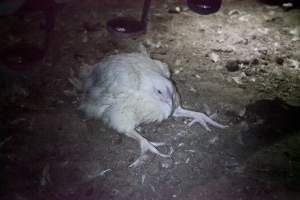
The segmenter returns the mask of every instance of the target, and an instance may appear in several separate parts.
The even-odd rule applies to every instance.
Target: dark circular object
[[[9,68],[17,70],[22,70],[27,69],[28,66],[32,64],[39,61],[43,58],[45,52],[46,51],[42,49],[28,44],[19,44],[5,49],[1,52],[0,56],[1,62],[9,67]]]
[[[193,11],[203,15],[206,15],[211,14],[216,12],[220,9],[222,2],[222,0],[187,0],[187,4],[189,8]]]
[[[258,65],[259,64],[259,60],[256,58],[255,58],[251,60],[251,65]]]
[[[125,17],[120,17],[111,20],[107,22],[107,30],[113,35],[117,37],[126,38],[127,38],[142,34],[146,32],[146,24],[133,18]]]
[[[281,57],[277,57],[275,60],[278,65],[283,65],[284,61],[285,60]]]
[[[233,61],[228,61],[225,66],[228,71],[230,72],[234,72],[239,70],[240,68],[240,64],[241,62],[237,60],[231,60]]]

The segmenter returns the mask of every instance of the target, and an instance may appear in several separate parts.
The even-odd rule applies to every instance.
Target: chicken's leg
[[[187,110],[179,106],[180,107],[176,108],[173,114],[174,117],[186,117],[194,119],[189,123],[189,127],[190,126],[195,123],[198,122],[208,131],[211,131],[207,124],[209,124],[216,127],[222,128],[226,128],[228,126],[225,126],[216,122],[209,117],[205,114],[204,113]]]
[[[162,157],[170,157],[170,155],[168,154],[164,154],[159,152],[156,148],[156,147],[164,145],[164,143],[149,142],[147,139],[140,135],[137,131],[133,130],[133,131],[126,133],[127,136],[132,138],[138,141],[140,145],[141,150],[141,154],[139,158],[130,165],[129,167],[134,167],[139,165],[139,161],[140,163],[142,159],[143,161],[144,155],[147,151],[149,151]]]

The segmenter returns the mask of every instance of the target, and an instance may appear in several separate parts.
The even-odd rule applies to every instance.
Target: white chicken
[[[132,53],[112,55],[95,65],[93,70],[83,82],[83,100],[80,109],[84,111],[88,117],[101,119],[108,125],[119,132],[138,141],[140,145],[142,157],[148,151],[163,157],[169,157],[170,155],[159,152],[156,147],[164,144],[149,141],[138,133],[137,128],[140,124],[154,122],[159,122],[171,116],[178,117],[187,117],[193,119],[191,124],[198,122],[202,125],[209,131],[210,130],[207,124],[221,128],[227,127],[214,121],[205,114],[184,109],[180,104],[180,99],[175,87],[170,79],[170,72],[167,65],[157,60],[152,59],[145,51],[140,53]],[[140,159],[137,159],[131,166],[136,166]]]

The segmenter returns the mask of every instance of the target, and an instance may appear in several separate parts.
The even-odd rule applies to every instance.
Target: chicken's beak
[[[166,100],[167,102],[166,103],[172,107],[173,105],[173,95],[172,90],[171,92],[168,88],[167,91],[167,95]]]

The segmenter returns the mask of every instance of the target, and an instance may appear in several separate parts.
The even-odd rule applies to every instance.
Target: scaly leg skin
[[[159,152],[159,151],[155,148],[159,146],[166,145],[163,143],[149,142],[149,141],[134,130],[125,134],[128,136],[136,140],[140,143],[141,153],[140,157],[129,166],[130,168],[139,166],[142,163],[140,162],[144,162],[147,157],[146,157],[145,153],[148,151],[149,151],[162,157],[170,157],[170,154],[163,154]]]
[[[188,126],[192,126],[193,124],[197,122],[201,124],[207,131],[211,131],[207,124],[209,124],[215,127],[222,128],[222,129],[228,127],[228,126],[223,125],[216,122],[206,115],[204,113],[187,110],[180,106],[176,108],[173,114],[174,117],[185,117],[194,119],[188,124]]]

